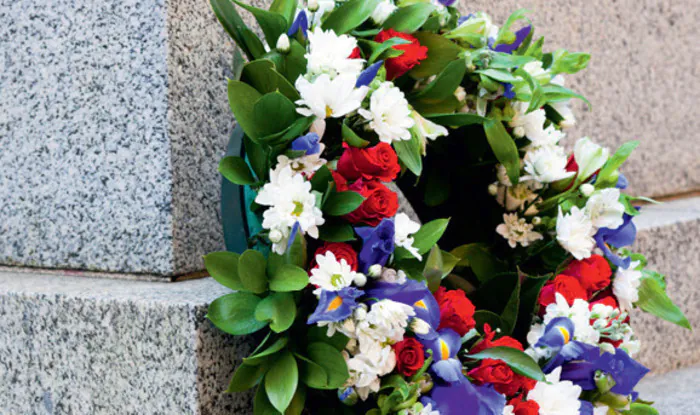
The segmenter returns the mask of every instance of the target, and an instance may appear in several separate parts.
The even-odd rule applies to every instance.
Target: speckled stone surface
[[[509,0],[496,2],[488,0],[459,0],[462,12],[486,11],[492,15],[496,24],[501,25],[512,11],[522,8],[530,9],[537,36],[545,36],[547,50],[563,49],[590,52],[592,56],[588,69],[570,77],[567,85],[586,96],[594,106],[590,112],[582,102],[575,105],[579,126],[567,136],[569,143],[585,135],[614,148],[626,141],[637,139],[642,143],[622,169],[632,181],[630,192],[650,196],[671,195],[700,189],[700,120],[694,113],[700,99],[700,84],[696,81],[700,74],[700,29],[696,23],[700,18],[700,3],[696,0],[557,0]]]
[[[49,2],[22,0],[0,0],[0,151],[0,263],[29,266],[164,275],[182,274],[202,269],[201,255],[223,245],[218,206],[220,184],[216,166],[223,153],[232,122],[226,95],[226,78],[232,47],[205,0],[156,0],[149,2],[130,0],[60,0]]]
[[[700,366],[688,368],[682,369],[670,373],[658,376],[651,376],[644,379],[636,389],[645,400],[650,400],[655,402],[654,407],[659,410],[659,413],[665,415],[688,415],[697,413],[700,405]]]
[[[223,334],[204,319],[207,303],[229,291],[211,279],[206,279],[169,284],[154,282],[125,282],[115,280],[0,272],[0,414],[32,414],[249,414],[251,396],[247,394],[223,395],[234,367],[251,349],[246,340]]]

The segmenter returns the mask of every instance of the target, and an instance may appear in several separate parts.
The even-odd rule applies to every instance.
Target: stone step
[[[210,278],[173,283],[123,281],[1,270],[0,275],[0,403],[0,414],[16,415],[25,414],[249,414],[251,396],[245,394],[231,395],[222,393],[240,356],[246,356],[252,350],[245,341],[221,333],[204,318],[207,305],[215,298],[229,291]]]
[[[667,415],[686,415],[698,413],[698,407],[700,407],[700,385],[697,380],[700,379],[700,366],[689,367],[661,375],[648,377],[641,382],[637,389],[643,399],[650,400],[655,402],[655,408],[658,409],[660,414]]]

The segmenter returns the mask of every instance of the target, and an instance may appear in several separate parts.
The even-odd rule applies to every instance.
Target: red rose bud
[[[355,47],[352,52],[348,58],[349,59],[361,59],[361,51],[359,47]]]
[[[513,415],[538,415],[540,407],[535,401],[523,401],[522,395],[518,397],[513,399],[508,402],[508,406],[509,405],[513,406]]]
[[[533,389],[535,381],[524,376],[516,374],[507,364],[500,360],[492,359],[484,359],[481,363],[479,367],[471,370],[468,374],[479,384],[492,384],[496,391],[507,396],[512,396],[516,394],[521,390],[528,390]]]
[[[356,180],[360,178],[367,180],[377,179],[385,182],[389,182],[393,181],[401,170],[396,153],[390,145],[386,143],[380,143],[373,147],[365,148],[360,148],[352,147],[345,143],[343,143],[344,151],[338,162],[337,170],[345,178],[351,180]]]
[[[396,356],[396,368],[399,373],[405,376],[412,376],[420,370],[424,364],[424,350],[422,345],[414,338],[406,338],[400,342],[393,345]]]
[[[331,170],[331,172],[333,179],[335,183],[335,188],[337,192],[347,191],[348,189],[347,179],[344,177],[339,173],[333,170]]]
[[[475,321],[473,317],[475,310],[474,306],[462,290],[447,290],[442,286],[434,294],[440,309],[440,323],[438,329],[451,328],[461,336],[463,336],[473,328],[475,327]]]
[[[353,271],[357,271],[358,263],[358,259],[357,254],[350,244],[342,243],[335,243],[327,242],[316,250],[310,262],[310,269],[313,269],[317,267],[316,258],[317,255],[323,255],[330,251],[333,253],[338,261],[345,260],[348,265],[350,266]]]
[[[544,312],[544,308],[548,305],[554,303],[556,300],[556,293],[561,294],[567,301],[569,305],[572,305],[575,299],[580,299],[587,300],[588,296],[585,289],[581,285],[578,278],[562,274],[557,276],[554,280],[547,283],[540,292],[539,303],[542,308],[540,312]]]
[[[605,258],[599,255],[592,255],[591,257],[581,260],[576,260],[572,261],[563,273],[572,276],[577,277],[581,285],[587,292],[589,298],[596,292],[605,289],[610,285],[612,272],[608,262]]]
[[[382,43],[392,38],[398,37],[410,41],[411,43],[396,45],[391,48],[405,52],[401,55],[394,58],[390,58],[385,61],[385,67],[387,71],[387,79],[392,80],[403,75],[417,65],[428,56],[428,48],[419,44],[418,39],[408,34],[398,32],[392,29],[379,32],[373,41]]]
[[[360,179],[349,186],[349,190],[356,191],[364,197],[365,201],[353,212],[345,216],[346,220],[354,224],[364,223],[373,227],[377,226],[383,218],[393,217],[396,213],[398,209],[398,198],[397,194],[390,190],[383,184],[376,180],[369,180]]]

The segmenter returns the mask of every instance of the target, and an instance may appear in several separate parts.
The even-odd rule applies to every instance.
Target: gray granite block
[[[131,282],[127,284],[117,280],[45,275],[0,271],[0,411],[4,414],[249,414],[251,394],[224,395],[233,367],[252,350],[246,340],[223,334],[204,319],[207,304],[228,291],[210,278],[169,284],[160,282]]]
[[[646,400],[650,400],[655,402],[654,407],[658,409],[660,414],[667,415],[686,415],[698,413],[698,407],[700,407],[700,367],[696,366],[679,370],[662,375],[648,377],[643,380],[637,388],[642,398]]]
[[[223,246],[219,209],[220,179],[216,169],[233,122],[227,102],[226,83],[233,48],[205,0],[109,0],[97,2],[90,0],[0,0],[0,134],[0,264],[162,275],[182,274],[203,269],[200,255]]]

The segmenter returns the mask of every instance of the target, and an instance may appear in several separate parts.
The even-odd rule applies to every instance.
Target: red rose
[[[394,216],[398,209],[398,197],[396,193],[390,190],[383,184],[376,180],[366,180],[360,179],[349,186],[349,190],[355,191],[361,194],[365,200],[356,210],[345,216],[348,221],[354,224],[363,223],[373,227],[378,225],[382,219]]]
[[[492,347],[511,347],[523,351],[524,349],[521,343],[517,340],[509,336],[504,336],[494,341],[494,339],[496,332],[492,330],[489,324],[484,324],[484,336],[482,340],[472,347],[469,354],[475,354]]]
[[[496,391],[507,396],[513,396],[521,390],[529,390],[534,387],[535,381],[524,376],[516,374],[505,362],[495,359],[484,359],[478,367],[468,372],[469,376],[473,378],[478,384],[492,384]]]
[[[414,338],[406,338],[400,342],[393,345],[396,356],[396,367],[399,373],[405,376],[413,376],[424,364],[424,350],[422,345]]]
[[[317,249],[310,262],[310,269],[313,269],[317,267],[316,258],[317,255],[323,255],[330,251],[333,253],[338,261],[345,260],[354,272],[357,270],[358,262],[357,252],[349,244],[340,242],[340,243],[325,242],[322,246]]]
[[[340,192],[348,190],[348,186],[346,178],[344,177],[339,173],[333,170],[331,170],[331,172],[333,179],[335,183],[335,187],[336,191]]]
[[[513,399],[508,402],[509,405],[513,406],[513,415],[538,415],[540,407],[537,402],[533,401],[523,401],[521,396]]]
[[[359,47],[355,47],[352,52],[348,58],[349,59],[361,59],[361,51]]]
[[[428,48],[419,44],[418,39],[408,34],[398,32],[392,29],[379,32],[373,41],[382,43],[392,38],[397,37],[410,41],[411,43],[396,45],[391,48],[405,52],[401,55],[394,58],[390,58],[385,61],[385,67],[387,71],[387,79],[392,80],[404,74],[417,65],[423,60],[427,58]]]
[[[401,170],[396,153],[389,144],[382,142],[373,147],[367,148],[361,148],[351,147],[346,143],[342,144],[345,149],[338,162],[337,171],[347,179],[352,180],[356,180],[360,178],[367,180],[376,179],[386,182],[393,181]]]
[[[611,307],[615,309],[620,308],[617,300],[612,293],[611,289],[607,289],[604,291],[599,293],[591,300],[590,305],[591,310],[595,304],[602,304]]]
[[[569,305],[572,305],[575,299],[582,299],[587,300],[588,296],[585,289],[581,285],[579,281],[576,277],[574,277],[562,274],[557,276],[554,280],[549,282],[545,285],[540,293],[539,299],[539,303],[543,310],[548,305],[553,303],[556,301],[555,294],[558,293],[562,295],[567,301]]]
[[[608,262],[605,258],[599,255],[592,255],[591,257],[581,260],[576,260],[572,261],[563,273],[567,275],[573,276],[578,278],[581,285],[587,292],[589,298],[596,292],[606,288],[610,285],[612,272]]]
[[[434,294],[440,308],[440,324],[438,329],[447,328],[452,329],[462,337],[473,328],[475,327],[475,321],[473,317],[475,310],[474,306],[462,290],[447,290],[441,286]]]

